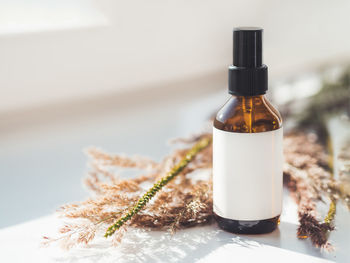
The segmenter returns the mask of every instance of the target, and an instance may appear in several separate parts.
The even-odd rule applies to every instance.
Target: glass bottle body
[[[232,96],[219,111],[214,121],[214,127],[218,130],[235,133],[256,133],[272,131],[280,129],[282,126],[282,119],[279,113],[269,102],[264,95],[259,95],[257,96]],[[236,220],[222,217],[214,213],[217,221],[220,228],[230,232],[244,234],[254,234],[267,233],[273,231],[278,226],[279,220],[279,215],[271,218],[264,218],[260,220]],[[248,149],[234,149],[238,151],[245,151]],[[234,173],[235,169],[233,164],[232,170]],[[243,203],[246,200],[242,200]]]

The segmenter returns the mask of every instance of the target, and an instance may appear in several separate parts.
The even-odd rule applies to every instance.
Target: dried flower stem
[[[324,220],[325,223],[329,225],[332,225],[333,221],[335,217],[336,211],[336,201],[337,200],[333,199],[331,201],[327,215]]]
[[[334,195],[331,190],[330,196],[330,200],[331,200],[327,214],[324,220],[324,221],[327,225],[332,226],[335,218],[336,210],[336,199],[334,196]],[[331,171],[330,174],[331,181],[335,180],[334,179],[334,172],[333,174],[334,168],[333,150],[333,146],[331,141],[328,137],[327,145],[328,151],[329,152],[328,165]]]
[[[104,236],[108,237],[112,235],[122,226],[141,210],[144,209],[143,208],[156,193],[160,190],[173,179],[182,172],[185,167],[192,161],[197,154],[211,144],[212,138],[210,137],[204,137],[190,149],[184,157],[180,161],[167,175],[159,180],[139,199],[136,203],[134,207],[129,210],[126,214],[115,222],[115,223],[108,227]]]

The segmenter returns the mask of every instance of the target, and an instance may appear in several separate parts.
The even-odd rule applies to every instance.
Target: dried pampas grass
[[[111,235],[112,244],[116,245],[121,242],[129,227],[147,228],[167,230],[173,233],[179,229],[213,222],[211,169],[212,163],[212,148],[210,143],[194,154],[191,159],[175,177],[159,187],[155,187],[154,183],[162,180],[187,157],[193,144],[199,143],[204,138],[211,138],[211,134],[203,134],[191,138],[174,140],[184,144],[184,148],[179,148],[159,162],[140,156],[131,157],[106,153],[96,148],[90,148],[86,152],[89,158],[89,165],[90,169],[85,180],[86,185],[93,193],[92,197],[85,201],[62,206],[58,211],[62,217],[70,219],[73,223],[66,224],[60,228],[60,236],[56,238],[45,237],[43,242],[47,244],[58,240],[64,248],[70,248],[77,244],[87,244],[102,230],[106,236]],[[329,185],[334,184],[328,165],[328,157],[323,146],[317,143],[315,135],[309,135],[300,133],[285,136],[285,166],[284,170],[285,182],[298,205],[298,210],[300,225],[298,232],[299,238],[310,238],[314,245],[320,247],[329,247],[327,233],[333,229],[333,221],[336,206],[329,215],[327,223],[319,220],[316,208],[316,201],[322,199],[335,197],[329,194]],[[140,199],[151,186],[157,191],[152,196],[147,198],[140,209],[131,216],[127,216],[129,212],[136,208]],[[122,174],[131,170],[136,171],[137,175],[129,179],[123,179]],[[120,224],[121,218],[127,218]]]

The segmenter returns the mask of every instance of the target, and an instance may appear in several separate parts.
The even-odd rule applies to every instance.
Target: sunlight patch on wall
[[[82,28],[89,27],[104,26],[108,25],[108,20],[100,11],[93,0],[62,0],[58,1],[52,0],[33,0],[29,1],[23,0],[18,1],[4,0],[1,5],[0,12],[0,35],[7,35],[51,31]]]

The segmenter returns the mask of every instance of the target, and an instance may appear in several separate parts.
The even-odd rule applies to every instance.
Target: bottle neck
[[[261,94],[263,95],[246,96],[238,95],[231,95],[232,97],[237,99],[239,101],[249,101],[247,100],[258,101],[267,100],[265,96],[265,94]]]

